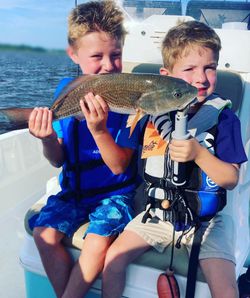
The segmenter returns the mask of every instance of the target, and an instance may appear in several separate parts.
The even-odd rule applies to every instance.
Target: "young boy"
[[[160,70],[161,75],[167,75],[183,79],[198,89],[198,103],[190,107],[188,114],[189,118],[188,125],[192,137],[186,140],[170,140],[171,122],[168,114],[158,126],[160,118],[152,119],[145,130],[144,141],[148,130],[154,135],[156,151],[161,147],[156,145],[163,141],[159,135],[157,139],[152,132],[153,123],[165,140],[166,156],[152,156],[148,154],[144,145],[144,154],[147,158],[145,175],[148,185],[148,196],[157,203],[167,201],[171,204],[176,196],[176,188],[172,181],[170,161],[186,163],[189,170],[187,177],[187,182],[181,192],[188,201],[187,196],[193,194],[201,196],[205,193],[205,199],[215,198],[216,202],[221,202],[217,210],[221,210],[224,206],[226,190],[231,190],[237,185],[240,164],[246,161],[246,157],[242,143],[239,118],[227,107],[228,101],[224,100],[213,94],[216,83],[216,71],[221,45],[220,40],[215,31],[204,24],[196,21],[189,21],[172,28],[167,34],[163,42],[162,51],[164,65]],[[121,297],[125,283],[127,265],[150,248],[153,247],[161,252],[172,242],[173,224],[175,223],[167,209],[162,203],[161,208],[150,209],[148,217],[146,211],[140,214],[128,224],[124,231],[111,246],[106,256],[103,274],[103,287],[104,297],[109,298]],[[228,216],[217,212],[212,219],[204,221],[200,218],[201,224],[200,230],[203,235],[199,257],[199,263],[209,286],[212,296],[217,298],[238,297],[235,270],[234,248],[232,219]],[[190,249],[194,235],[193,229],[181,238],[182,231],[176,232],[182,241]],[[217,114],[216,120],[208,118],[204,112],[212,108]],[[198,183],[202,180],[202,185]]]
[[[109,112],[107,104],[100,96],[90,93],[85,96],[86,104],[79,103],[86,120],[80,121],[73,117],[52,124],[52,112],[45,108],[35,108],[29,119],[29,129],[31,134],[42,140],[44,155],[54,167],[63,167],[60,184],[62,189],[58,194],[49,198],[47,203],[37,218],[31,218],[30,224],[34,231],[34,238],[47,274],[58,297],[83,297],[94,280],[102,270],[106,253],[110,245],[131,219],[134,211],[132,206],[137,172],[134,152],[138,145],[138,135],[137,130],[129,139],[129,131],[126,127],[127,116]],[[122,72],[122,50],[126,32],[123,26],[123,14],[113,1],[94,1],[79,5],[72,11],[69,17],[68,47],[67,52],[69,56],[81,69],[84,74],[118,73]],[[61,242],[65,236],[71,237],[80,225],[89,219],[90,223],[86,232],[82,251],[79,259],[75,265]],[[58,87],[56,93],[57,94],[72,79],[64,79]]]

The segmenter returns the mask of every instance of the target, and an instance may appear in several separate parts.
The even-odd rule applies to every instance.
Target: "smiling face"
[[[96,32],[91,32],[85,35],[78,40],[76,46],[69,46],[67,52],[69,56],[75,63],[79,65],[81,69],[84,74],[116,73],[120,73],[122,70],[122,50],[123,42],[112,37],[105,32],[101,31],[94,31]]]
[[[184,50],[182,55],[176,60],[171,70],[165,68],[161,68],[160,73],[163,75],[167,75],[185,80],[187,82],[198,89],[198,97],[199,102],[205,101],[205,98],[212,94],[215,90],[217,78],[217,71],[218,57],[214,53],[212,49],[204,47],[198,45],[190,46]]]

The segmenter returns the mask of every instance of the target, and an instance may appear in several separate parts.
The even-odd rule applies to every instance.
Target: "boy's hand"
[[[47,108],[35,108],[30,115],[28,124],[30,133],[34,136],[41,139],[43,141],[48,141],[52,140],[57,139],[57,137],[56,133],[53,129],[52,125],[52,121],[53,117],[52,116],[52,112]]]
[[[185,162],[195,160],[199,155],[202,149],[202,147],[199,143],[195,138],[191,138],[187,140],[180,140],[172,139],[170,145],[169,143],[169,148],[170,156],[173,161],[181,162]]]
[[[105,101],[98,95],[94,96],[93,93],[88,93],[85,97],[85,103],[82,99],[80,102],[80,105],[83,113],[87,122],[87,125],[92,135],[95,136],[102,133],[107,131],[106,122],[107,124],[108,112],[109,108]]]

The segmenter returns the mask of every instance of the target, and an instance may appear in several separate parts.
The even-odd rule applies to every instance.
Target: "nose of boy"
[[[110,58],[106,58],[103,60],[102,67],[105,72],[112,72],[114,69],[114,65],[111,59]]]
[[[197,83],[203,84],[207,82],[207,78],[206,74],[204,70],[200,70],[196,72],[196,76],[195,81]]]

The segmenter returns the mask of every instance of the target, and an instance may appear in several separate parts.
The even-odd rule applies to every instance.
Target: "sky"
[[[86,0],[18,0],[0,0],[0,43],[7,43],[16,45],[25,44],[25,45],[38,46],[50,49],[65,49],[67,46],[67,18],[71,9],[75,7],[75,1],[79,4],[88,1]],[[122,0],[118,0],[116,1],[122,3]],[[188,0],[182,0],[186,3]]]
[[[66,48],[67,42],[67,17],[69,12],[75,5],[75,0],[44,0],[40,1],[36,0],[0,0],[0,43],[6,43],[18,45],[23,44],[34,46],[39,46],[50,49],[62,49]],[[78,1],[78,3],[82,3],[84,1]]]
[[[67,45],[67,16],[71,9],[75,7],[75,0],[0,0],[0,44],[5,43],[17,45],[24,44],[34,46],[39,46],[50,49],[65,49]],[[86,0],[77,0],[78,4],[88,1]],[[120,0],[116,1],[121,3],[123,2]]]
[[[67,45],[67,18],[71,9],[75,7],[75,1],[79,4],[88,1],[86,0],[27,0],[0,0],[0,44],[5,43],[17,45],[24,44],[34,46],[39,46],[50,49],[65,49]]]

